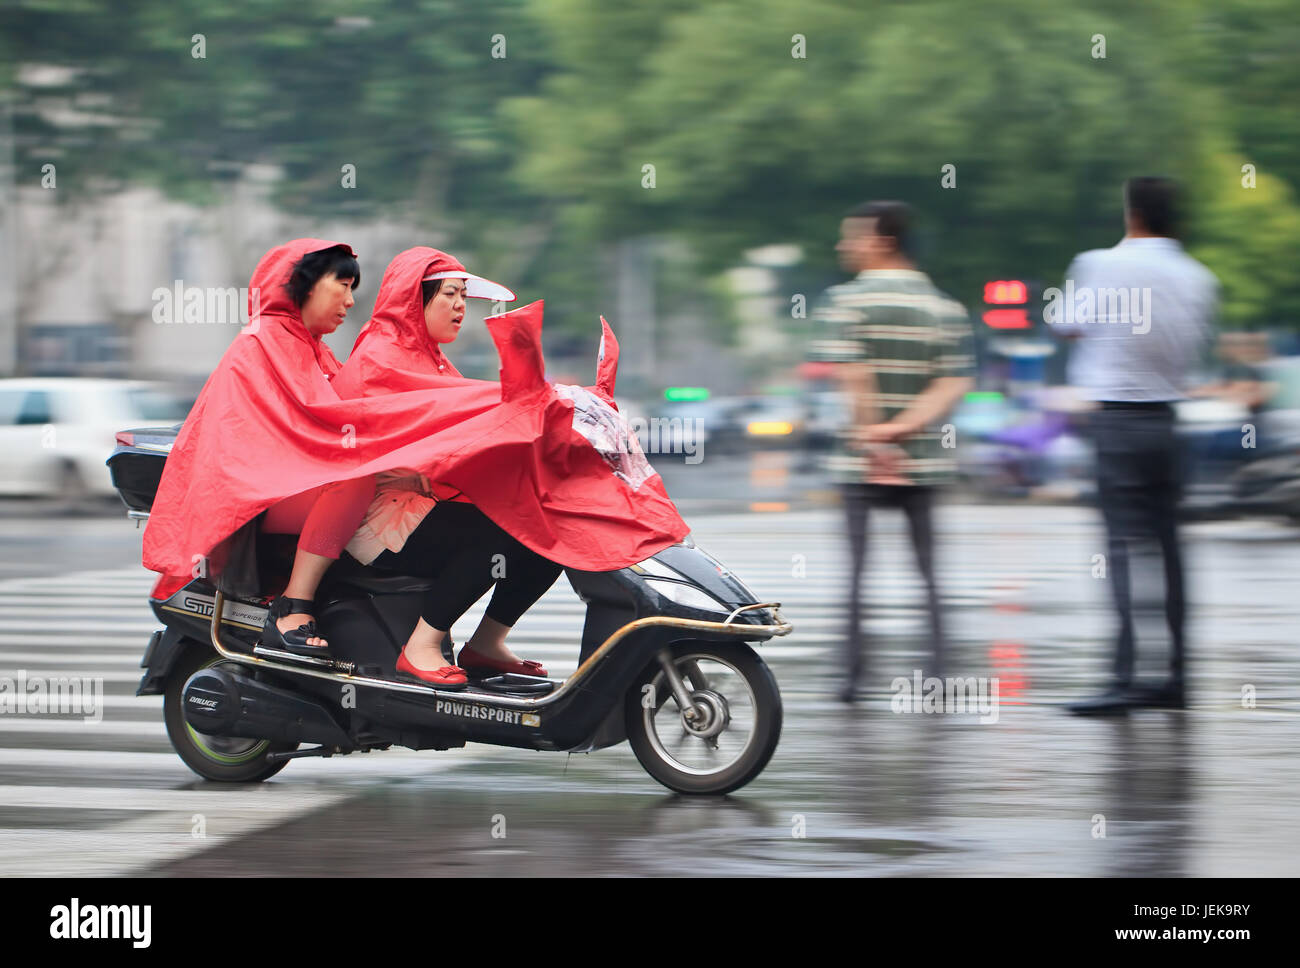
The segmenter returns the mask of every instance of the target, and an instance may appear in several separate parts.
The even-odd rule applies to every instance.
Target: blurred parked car
[[[22,378],[0,380],[0,451],[5,455],[0,467],[0,496],[55,496],[71,501],[84,497],[116,494],[104,462],[115,446],[115,432],[123,426],[173,424],[183,421],[191,402],[160,385],[147,382],[82,378]]]
[[[722,452],[726,445],[725,410],[718,399],[670,401],[659,404],[656,423],[646,425],[644,431],[638,427],[644,449],[670,455],[695,453],[700,450]]]
[[[807,394],[805,398],[806,420],[806,446],[815,451],[829,451],[834,447],[841,430],[849,425],[851,416],[848,400],[843,392],[832,390],[819,390]]]
[[[1267,380],[1274,385],[1274,392],[1264,408],[1264,433],[1280,441],[1292,441],[1300,437],[1300,356],[1278,357],[1257,365]]]
[[[739,414],[748,404],[747,399],[735,397],[711,397],[699,400],[657,401],[648,407],[632,403],[620,405],[643,449],[653,462],[656,455],[726,454],[738,452],[746,445],[745,432]]]

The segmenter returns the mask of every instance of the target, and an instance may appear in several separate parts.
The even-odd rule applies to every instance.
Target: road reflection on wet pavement
[[[1192,686],[1187,710],[1139,710],[1117,720],[1075,719],[1060,706],[1097,688],[1109,661],[1112,623],[1103,582],[1093,578],[1093,555],[1104,547],[1095,517],[1088,509],[948,506],[939,511],[940,565],[954,643],[949,675],[999,678],[1002,689],[996,716],[893,711],[894,677],[910,678],[926,655],[920,597],[900,519],[881,514],[867,594],[873,649],[866,697],[851,707],[835,701],[843,590],[838,516],[833,510],[710,517],[696,522],[696,540],[739,573],[759,596],[783,599],[796,633],[758,652],[767,655],[781,686],[786,711],[782,742],[764,774],[730,797],[694,799],[671,794],[645,775],[627,746],[574,756],[477,746],[419,756],[439,759],[438,771],[423,776],[406,757],[399,772],[347,776],[356,758],[334,758],[307,772],[318,779],[339,771],[331,790],[349,794],[287,821],[141,872],[159,875],[761,875],[1294,875],[1300,872],[1295,766],[1300,724],[1295,643],[1295,530],[1263,522],[1199,525],[1187,530],[1192,616]],[[1161,663],[1158,614],[1139,624],[1139,650],[1151,672]],[[292,787],[297,763],[267,785]]]

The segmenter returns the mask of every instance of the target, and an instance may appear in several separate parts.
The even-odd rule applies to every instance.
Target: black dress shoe
[[[1146,684],[1136,685],[1127,690],[1132,705],[1157,708],[1185,709],[1185,693],[1181,682],[1167,681],[1159,684]]]
[[[1127,688],[1113,687],[1105,692],[1081,701],[1067,704],[1067,709],[1071,714],[1089,716],[1124,715],[1135,704]]]

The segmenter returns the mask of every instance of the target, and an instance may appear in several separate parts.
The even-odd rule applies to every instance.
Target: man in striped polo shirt
[[[973,385],[972,332],[965,309],[934,286],[909,258],[910,211],[904,203],[883,201],[859,205],[844,216],[837,250],[843,267],[858,274],[851,281],[828,289],[817,312],[826,337],[815,341],[810,358],[838,363],[837,376],[851,403],[851,420],[829,465],[842,490],[850,544],[849,624],[844,653],[847,676],[840,698],[851,703],[863,674],[860,587],[867,546],[868,517],[872,507],[900,507],[907,517],[913,549],[926,586],[933,656],[932,675],[940,675],[944,643],[933,550],[932,512],[935,490],[953,477],[955,436],[938,423]]]

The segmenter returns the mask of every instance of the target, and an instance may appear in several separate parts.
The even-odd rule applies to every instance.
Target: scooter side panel
[[[539,705],[519,706],[494,702],[494,697],[469,690],[436,696],[390,691],[362,685],[355,688],[355,708],[348,709],[351,733],[366,731],[409,746],[401,737],[416,733],[423,736],[446,737],[518,748],[553,750],[572,749],[589,740],[611,715],[620,714],[627,688],[659,649],[670,643],[680,630],[645,629],[626,638],[573,688],[554,702]],[[308,679],[297,682],[297,690],[314,695],[321,702],[337,708],[342,700],[338,684]]]
[[[359,671],[380,677],[392,677],[395,673],[395,664],[401,646],[395,641],[385,617],[396,606],[387,600],[403,596],[383,596],[381,601],[374,601],[367,597],[335,601],[322,608],[318,616],[321,632],[329,641],[331,654],[338,659],[355,662]]]
[[[159,641],[148,650],[140,666],[146,670],[136,695],[156,695],[164,692],[167,679],[175,662],[186,646],[192,643],[207,643],[210,635],[211,617],[215,600],[213,587],[203,580],[195,580],[165,600],[149,600],[156,617],[165,625]],[[241,601],[225,613],[222,632],[231,638],[249,642],[251,626],[264,620],[265,610]]]

